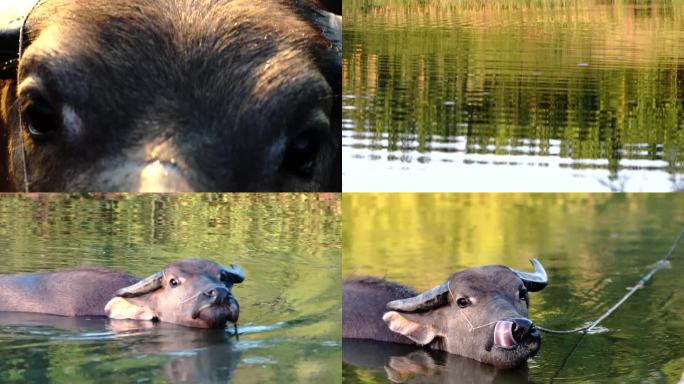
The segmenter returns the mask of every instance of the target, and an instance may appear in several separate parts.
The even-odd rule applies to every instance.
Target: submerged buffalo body
[[[159,272],[141,279],[116,271],[102,268],[85,268],[56,272],[0,276],[0,311],[31,312],[67,316],[106,316],[117,319],[154,320],[194,327],[207,328],[223,327],[228,322],[236,323],[239,316],[239,305],[231,291],[232,285],[244,281],[244,273],[240,267],[234,264],[224,267],[210,260],[198,259],[187,259],[169,265]]]
[[[41,0],[32,8],[36,0],[0,0],[0,78],[0,122],[0,190],[67,191],[332,191],[341,190],[341,17],[327,10],[337,11],[337,2],[309,0],[90,0]],[[25,27],[22,17],[6,17],[2,9],[27,2]],[[20,59],[11,45],[18,46],[21,34],[23,45]],[[13,60],[3,66],[2,57]]]
[[[519,366],[539,351],[541,340],[538,331],[527,317],[529,302],[528,293],[543,289],[549,280],[541,263],[533,259],[534,273],[521,272],[502,266],[488,266],[472,268],[453,274],[446,282],[426,292],[419,294],[402,285],[371,277],[354,278],[343,282],[343,338],[368,339],[398,343],[423,345],[474,359],[501,368],[513,368]]]

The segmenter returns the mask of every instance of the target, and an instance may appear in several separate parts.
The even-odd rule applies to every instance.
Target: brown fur
[[[294,1],[208,0],[101,0],[85,2],[74,0],[46,0],[35,9],[28,22],[28,43],[18,69],[19,84],[29,75],[40,77],[51,105],[72,106],[82,124],[82,130],[74,129],[47,143],[35,140],[18,127],[14,81],[5,82],[1,124],[8,135],[1,144],[8,150],[7,189],[23,190],[23,163],[18,156],[24,141],[31,190],[56,191],[117,191],[136,190],[140,168],[154,160],[167,162],[180,170],[193,190],[340,190],[341,173],[340,120],[340,72],[337,54],[328,41],[312,22],[315,18],[306,6],[296,6]],[[330,125],[320,136],[321,146],[311,177],[301,177],[283,169],[284,148],[308,121],[307,112],[317,107],[328,114]]]

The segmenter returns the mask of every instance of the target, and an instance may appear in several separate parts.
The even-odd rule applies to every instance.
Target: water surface
[[[232,289],[241,306],[238,340],[227,330],[204,330],[140,321],[117,321],[96,317],[74,318],[34,314],[0,313],[0,382],[56,382],[69,383],[92,382],[233,382],[248,383],[271,382],[340,382],[340,203],[338,194],[187,194],[165,195],[0,195],[0,273],[17,273],[63,269],[86,265],[111,267],[139,276],[145,276],[155,272],[171,261],[191,257],[211,258],[223,264],[238,263],[245,269],[247,279]]]
[[[684,2],[669,0],[634,2],[594,0],[494,1],[447,0],[431,2],[391,0],[348,0],[344,6],[343,99],[343,187],[345,191],[663,191],[684,190]]]
[[[624,295],[668,250],[684,222],[684,195],[666,194],[344,194],[343,250],[343,276],[372,275],[403,283],[422,291],[443,283],[453,271],[479,265],[502,264],[521,270],[533,270],[527,260],[534,257],[542,262],[549,274],[549,286],[542,291],[530,294],[530,318],[537,324],[556,329],[574,328],[596,318]],[[674,254],[670,267],[659,271],[645,288],[636,292],[620,309],[602,323],[598,333],[587,335],[569,358],[567,354],[580,337],[542,334],[542,349],[525,367],[512,371],[500,371],[468,359],[384,343],[343,341],[343,375],[345,383],[384,383],[388,381],[417,383],[484,382],[569,382],[577,383],[616,382],[675,383],[684,372],[684,247],[683,242]]]

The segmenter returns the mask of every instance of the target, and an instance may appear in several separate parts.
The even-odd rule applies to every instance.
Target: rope
[[[565,356],[561,364],[549,382],[553,383],[564,369],[571,357],[584,339],[588,332],[611,314],[620,306],[635,292],[639,289],[643,288],[645,283],[649,281],[656,272],[668,265],[668,261],[671,259],[673,254],[684,234],[684,227],[682,227],[678,235],[667,254],[655,264],[655,266],[644,275],[641,278],[636,285],[631,288],[622,298],[595,320],[586,326],[568,330],[555,330],[537,326],[541,331],[554,334],[564,334],[581,333],[580,337],[576,341],[573,346]]]
[[[585,334],[592,330],[596,326],[616,310],[638,290],[644,287],[644,286],[653,276],[657,272],[668,265],[668,263],[677,247],[684,234],[684,227],[682,227],[679,232],[679,233],[668,252],[665,256],[656,263],[654,267],[641,277],[637,284],[630,288],[628,292],[617,302],[594,321],[585,326],[567,330],[558,330],[547,328],[540,326],[536,326],[536,328],[546,333],[559,334],[571,334],[581,332]]]
[[[26,147],[24,141],[24,136],[22,130],[23,126],[22,115],[23,114],[19,113],[19,139],[21,142],[21,150],[24,181],[24,192],[28,193],[29,191],[28,169],[26,155]],[[19,42],[17,62],[17,88],[19,85],[18,79],[19,69],[19,62],[22,58],[24,46],[25,30],[26,24],[29,17],[37,6],[43,0],[39,0],[34,4],[24,18],[19,31]]]

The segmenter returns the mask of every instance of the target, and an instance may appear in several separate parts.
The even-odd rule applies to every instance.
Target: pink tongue
[[[504,347],[510,347],[516,345],[512,332],[513,327],[513,323],[509,321],[500,321],[496,323],[494,331],[494,344]]]

